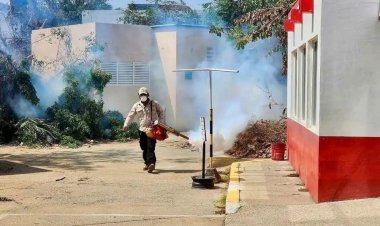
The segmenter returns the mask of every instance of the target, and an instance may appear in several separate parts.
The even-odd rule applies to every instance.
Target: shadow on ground
[[[198,172],[200,172],[200,170],[173,170],[167,169],[169,170],[161,169],[157,169],[153,172],[156,174],[165,173],[177,173],[186,174],[190,174]]]
[[[200,161],[199,159],[193,158],[166,158],[163,160],[176,163],[199,163]]]
[[[129,163],[141,161],[141,153],[129,149],[121,150],[117,149],[99,150],[84,150],[79,149],[77,150],[61,151],[45,153],[34,153],[11,155],[13,154],[0,155],[0,168],[4,170],[0,172],[1,173],[13,166],[6,165],[5,162],[20,162],[20,164],[27,168],[40,167],[55,168],[77,170],[94,170],[100,167],[99,163],[109,162],[118,163],[116,162]],[[20,169],[24,167],[16,167]]]
[[[1,160],[0,161],[0,176],[3,175],[10,175],[23,174],[36,173],[45,172],[50,171],[45,169],[40,168],[32,167],[28,165],[9,161]]]

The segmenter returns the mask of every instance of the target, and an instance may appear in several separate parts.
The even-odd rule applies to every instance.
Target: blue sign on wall
[[[192,80],[192,72],[191,71],[187,71],[186,73],[185,71],[185,80]]]

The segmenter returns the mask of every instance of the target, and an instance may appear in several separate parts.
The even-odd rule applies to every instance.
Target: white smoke
[[[45,77],[39,76],[35,76],[32,81],[37,93],[37,95],[40,99],[40,101],[39,105],[44,109],[45,109],[53,105],[55,101],[57,101],[59,96],[62,94],[66,86],[62,73],[56,74],[58,75],[47,77],[46,75]]]
[[[45,114],[44,110],[39,107],[40,106],[33,105],[30,101],[25,99],[22,95],[18,95],[9,100],[8,98],[8,102],[12,104],[10,105],[15,113],[16,113],[17,117],[22,118],[26,117],[27,118],[40,118],[45,116]]]
[[[12,108],[16,114],[20,118],[42,118],[46,117],[45,109],[49,107],[54,104],[54,102],[58,100],[58,98],[62,93],[66,85],[63,80],[63,76],[59,75],[52,77],[48,78],[44,78],[40,76],[34,75],[31,80],[34,87],[36,91],[37,96],[40,100],[39,104],[34,106],[31,102],[20,95],[15,96],[15,97],[8,100]]]
[[[279,119],[286,105],[286,79],[281,76],[282,57],[280,53],[268,54],[271,49],[276,45],[276,39],[259,40],[246,46],[244,50],[236,50],[234,44],[224,38],[221,38],[216,48],[214,59],[212,63],[206,61],[201,63],[198,68],[210,67],[215,68],[235,69],[240,70],[238,74],[218,72],[213,72],[212,77],[213,95],[214,125],[214,149],[216,154],[220,154],[231,147],[237,134],[243,130],[248,125],[250,121],[260,119]],[[188,109],[190,113],[195,111],[197,116],[205,116],[207,121],[209,120],[209,84],[207,72],[197,72],[193,74],[193,84],[191,92],[186,92],[194,102],[190,105],[197,108]],[[189,132],[191,142],[197,146],[201,144],[199,120],[193,120],[195,129]],[[209,131],[209,124],[206,123],[207,131]]]

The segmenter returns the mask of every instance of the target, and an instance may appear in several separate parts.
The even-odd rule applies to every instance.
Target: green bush
[[[81,146],[82,144],[82,142],[73,138],[74,137],[63,135],[60,143],[61,145],[66,146],[70,148],[77,148]]]
[[[121,141],[126,141],[129,139],[135,139],[139,137],[138,132],[138,124],[136,123],[132,123],[129,128],[128,132],[123,131],[123,127],[124,121],[123,115],[120,112],[116,111],[108,111],[104,113],[104,116],[101,123],[102,127],[103,133],[104,138],[109,139]]]
[[[23,61],[19,64],[14,61],[10,55],[5,55],[7,54],[0,50],[0,143],[8,143],[12,141],[15,137],[15,133],[17,129],[16,125],[18,118],[15,113],[12,109],[12,105],[14,104],[14,98],[19,96],[29,101],[34,105],[38,104],[39,100],[35,89],[31,81],[30,73],[26,64],[28,62]]]
[[[58,126],[63,135],[69,136],[74,138],[77,140],[83,141],[88,135],[90,131],[90,130],[86,122],[82,119],[80,115],[72,114],[69,110],[65,109],[62,109],[57,106],[54,106],[48,109],[48,113],[52,118],[53,120]]]
[[[16,133],[18,142],[22,143],[26,145],[32,145],[39,144],[41,145],[57,143],[60,139],[60,134],[58,129],[54,126],[44,122],[40,120],[28,119],[21,119],[16,125],[17,129],[18,128]]]
[[[122,126],[123,124],[123,116],[120,112],[116,111],[108,111],[106,112],[105,112],[102,120],[101,121],[101,126],[103,133],[103,137],[107,139],[111,139],[114,140],[117,133],[117,128]]]
[[[0,144],[9,143],[12,139],[16,131],[15,126],[13,123],[9,123],[9,122],[2,119],[0,119]]]
[[[116,140],[124,142],[127,141],[131,139],[135,139],[139,138],[138,129],[139,127],[137,123],[132,123],[129,127],[127,132],[123,131],[123,124],[115,128],[115,134],[116,132],[115,139]]]
[[[123,126],[124,121],[123,116],[120,112],[116,111],[108,111],[104,113],[104,116],[101,122],[101,124],[103,132],[103,137],[107,139],[115,140],[118,132],[118,129]]]
[[[98,138],[102,138],[102,134],[100,122],[103,117],[103,102],[98,102],[89,98],[84,98],[84,99],[81,104],[80,111],[79,110],[82,119],[88,125],[89,129],[89,138],[97,139]]]
[[[103,117],[101,125],[102,125],[102,129],[109,129],[113,125],[119,124],[124,122],[124,119],[122,114],[118,111],[108,111],[104,113],[104,117]]]
[[[15,114],[10,108],[9,106],[2,106],[0,102],[0,144],[7,143],[9,143],[12,139],[13,138],[16,131],[16,129],[15,125],[17,121],[17,118]]]
[[[102,93],[106,84],[111,80],[112,75],[98,69],[91,69],[92,65],[81,63],[83,64],[71,65],[65,69],[64,78],[67,86],[57,102],[53,106],[48,109],[47,113],[51,120],[57,123],[59,128],[64,135],[70,136],[75,139],[82,141],[86,138],[96,139],[103,137],[103,132],[101,128],[101,121],[103,117],[103,108]]]

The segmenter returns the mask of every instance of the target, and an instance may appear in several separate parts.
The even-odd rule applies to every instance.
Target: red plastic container
[[[271,145],[272,156],[272,160],[278,161],[282,161],[284,160],[285,148],[285,144],[283,143],[275,143]]]

